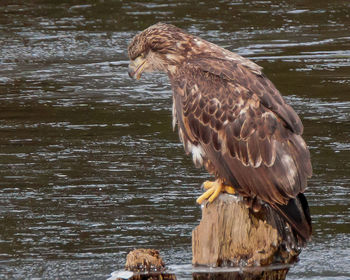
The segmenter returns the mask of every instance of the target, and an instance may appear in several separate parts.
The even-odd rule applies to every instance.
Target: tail
[[[290,199],[287,205],[276,204],[272,206],[292,227],[297,234],[302,239],[303,243],[311,239],[312,229],[310,213],[308,203],[305,196],[300,192],[295,199]]]

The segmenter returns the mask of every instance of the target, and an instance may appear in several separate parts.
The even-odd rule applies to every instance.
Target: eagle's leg
[[[207,181],[202,184],[203,188],[207,190],[207,191],[200,196],[197,200],[197,203],[201,204],[204,200],[208,199],[209,202],[213,202],[219,195],[222,192],[226,192],[230,194],[234,194],[235,192],[234,188],[231,186],[224,185],[222,181],[218,179],[213,182],[211,181]]]
[[[216,184],[218,184],[217,180],[215,181],[205,181],[202,185],[203,188],[207,190],[211,189]],[[223,186],[224,190],[221,191],[224,192],[231,194],[235,194],[235,191],[233,187],[232,186],[224,185]]]

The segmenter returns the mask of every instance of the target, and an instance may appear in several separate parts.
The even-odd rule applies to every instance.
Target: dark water
[[[291,269],[287,279],[350,279],[350,139],[350,1],[212,1],[202,2],[153,0],[141,2],[112,1],[27,1],[23,4],[15,4],[11,1],[0,2],[0,279],[107,279],[110,273],[123,267],[126,253],[136,247],[154,247],[160,249],[167,264],[188,265],[191,260],[191,231],[200,219],[200,209],[194,201],[201,192],[199,186],[208,177],[205,171],[195,169],[171,128],[171,92],[167,78],[161,74],[148,75],[138,82],[130,80],[127,74],[127,44],[135,33],[158,21],[172,23],[206,39],[252,59],[265,68],[266,73],[300,115],[305,127],[305,138],[311,150],[314,172],[307,193],[314,223],[314,239],[302,253],[298,265]]]

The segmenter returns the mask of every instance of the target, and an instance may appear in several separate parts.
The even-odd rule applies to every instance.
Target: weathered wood
[[[130,271],[134,271],[138,272],[143,271],[163,271],[165,270],[165,266],[163,261],[159,254],[159,251],[154,249],[144,249],[140,248],[142,249],[136,249],[132,251],[129,252],[126,259],[125,269]]]
[[[296,261],[297,257],[300,252],[298,241],[295,237],[290,227],[284,220],[274,213],[272,209],[267,205],[263,205],[260,211],[256,213],[248,208],[241,198],[234,195],[222,194],[212,203],[205,203],[202,209],[202,219],[199,225],[192,231],[192,249],[193,257],[192,261],[193,265],[219,266],[251,266],[268,265],[274,263],[290,263]]]
[[[125,278],[121,278],[117,276],[112,279],[120,280],[124,279],[133,280],[176,280],[176,275],[166,272],[166,268],[164,263],[162,259],[159,254],[159,251],[154,249],[136,249],[129,252],[126,259],[125,270],[128,271],[135,272]]]
[[[288,272],[288,269],[281,269],[279,270],[254,272],[242,272],[220,273],[194,273],[192,279],[195,280],[244,280],[283,280],[285,279]]]

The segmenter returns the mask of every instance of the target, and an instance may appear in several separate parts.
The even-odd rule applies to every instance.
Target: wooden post
[[[129,271],[134,271],[138,272],[143,271],[156,271],[161,272],[165,270],[165,266],[163,261],[161,257],[160,256],[159,251],[154,249],[146,249],[140,248],[142,249],[136,249],[132,251],[129,252],[126,259],[125,269]]]
[[[268,205],[263,205],[260,211],[255,213],[247,207],[240,197],[234,195],[222,194],[212,203],[205,203],[202,209],[202,219],[199,225],[192,231],[192,251],[193,255],[192,264],[217,267],[234,266],[254,266],[269,265],[273,263],[285,264],[295,262],[300,251],[299,245],[289,225],[281,218],[277,215],[273,215],[273,211]]]
[[[154,249],[145,249],[141,248],[129,252],[126,259],[125,271],[120,271],[112,274],[112,276],[107,280],[176,280],[176,276],[172,273],[168,273],[166,270],[165,264],[160,256],[159,251]]]
[[[269,270],[252,272],[247,271],[239,272],[214,273],[193,273],[192,278],[194,280],[250,280],[283,280],[285,279],[288,272],[288,268],[284,268],[286,269]]]

